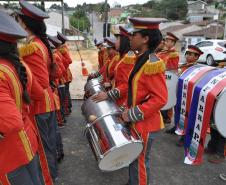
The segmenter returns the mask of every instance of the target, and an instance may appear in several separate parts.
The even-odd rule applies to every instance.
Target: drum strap
[[[185,143],[185,164],[193,164],[197,165],[202,163],[202,156],[204,149],[205,140],[208,126],[210,122],[212,111],[214,105],[215,99],[219,93],[223,90],[226,85],[226,69],[222,70],[214,70],[210,71],[207,75],[200,80],[196,86],[193,93],[197,95],[192,98],[191,108],[188,117],[188,127],[186,132]]]
[[[190,107],[193,93],[193,89],[195,85],[196,82],[204,75],[209,71],[213,69],[212,67],[194,67],[188,70],[189,73],[185,73],[187,74],[181,76],[179,80],[178,91],[179,98],[178,96],[177,99],[178,101],[176,107],[175,122],[177,126],[177,128],[176,133],[179,135],[185,135],[186,127],[187,129],[188,114],[190,110]]]

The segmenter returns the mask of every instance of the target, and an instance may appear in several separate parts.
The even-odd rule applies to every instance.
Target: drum
[[[176,72],[172,71],[165,71],[166,82],[168,93],[168,101],[166,105],[161,109],[163,110],[167,110],[175,106],[176,104],[177,99],[176,95],[177,91],[177,87],[179,76]]]
[[[225,111],[226,99],[226,88],[224,88],[224,90],[220,93],[216,99],[216,101],[214,107],[213,115],[214,121],[215,124],[217,129],[222,136],[226,138],[226,115]]]
[[[88,81],[87,82],[85,85],[84,89],[85,93],[85,97],[88,98],[93,95],[99,92],[104,91],[105,91],[105,89],[102,85],[99,79],[97,78],[93,79],[92,79]]]
[[[89,120],[89,116],[92,115],[93,115],[98,118],[105,115],[112,114],[120,114],[121,112],[118,106],[112,101],[108,100],[97,102],[97,103],[92,100],[92,96],[85,101],[84,102],[81,109],[82,109],[82,112],[86,119],[87,120]]]
[[[125,127],[122,121],[118,116],[114,115],[106,115],[96,119],[94,122],[87,124],[86,128],[86,136],[93,152],[98,164],[99,169],[103,171],[114,171],[122,168],[127,166],[136,159],[143,150],[143,146],[142,141],[138,134],[137,134],[135,130],[131,130]]]

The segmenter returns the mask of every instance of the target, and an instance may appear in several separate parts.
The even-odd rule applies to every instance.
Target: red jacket
[[[108,91],[108,95],[114,100],[116,100],[117,105],[121,105],[126,106],[127,95],[128,89],[128,81],[130,73],[134,66],[136,60],[136,56],[134,55],[126,54],[120,61],[116,66],[114,72],[114,78],[112,82],[112,90]]]
[[[179,54],[176,50],[175,48],[170,48],[172,49],[162,51],[157,54],[157,56],[163,60],[166,64],[166,70],[176,70],[178,69],[179,59]]]
[[[163,106],[167,103],[167,96],[168,96],[165,78],[164,72],[165,68],[164,62],[158,58],[155,54],[152,54],[149,59],[140,69],[135,75],[132,81],[132,93],[131,91],[132,96],[127,98],[131,100],[132,104],[129,110],[128,115],[130,120],[135,123],[135,127],[140,133],[145,132],[151,132],[158,131],[164,127],[160,111]]]
[[[71,59],[68,47],[67,48],[66,44],[62,45],[59,49],[59,50],[61,53],[63,57],[63,61],[66,71],[67,71],[64,75],[65,82],[71,82],[72,80],[72,74],[69,68],[69,66],[72,62],[72,59]]]
[[[6,60],[1,59],[0,62],[0,106],[3,107],[0,112],[0,131],[4,136],[5,138],[0,140],[0,182],[4,183],[3,177],[8,173],[23,165],[28,164],[33,158],[37,151],[38,145],[37,138],[37,134],[33,125],[29,118],[29,110],[28,105],[23,103],[22,94],[22,86],[13,66]]]
[[[103,82],[110,82],[113,78],[114,73],[114,69],[119,60],[119,56],[117,53],[116,55],[110,56],[108,56],[108,58],[105,63],[99,71],[99,74],[102,75],[103,79]]]
[[[34,114],[40,114],[48,112],[51,112],[55,110],[53,96],[51,88],[49,84],[49,80],[50,72],[49,74],[50,64],[50,59],[47,48],[46,47],[39,38],[35,37],[34,39],[29,42],[31,43],[25,44],[27,45],[21,47],[19,51],[20,51],[20,55],[25,63],[27,64],[32,72],[32,73],[37,80],[37,81],[42,87],[45,91],[40,101],[34,102],[31,106],[32,112],[34,112]]]

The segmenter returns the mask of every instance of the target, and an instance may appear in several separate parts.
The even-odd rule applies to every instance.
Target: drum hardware
[[[98,165],[101,171],[113,171],[127,166],[134,160],[135,160],[142,150],[143,146],[142,141],[136,130],[132,128],[134,133],[133,136],[130,130],[124,124],[120,117],[121,113],[119,114],[113,114],[109,113],[98,118],[92,114],[89,118],[94,120],[93,122],[89,121],[86,126],[84,133],[87,138],[91,148],[98,163]]]
[[[226,117],[224,111],[225,111],[226,99],[226,88],[224,88],[221,92],[216,98],[215,104],[214,105],[213,114],[214,124],[215,124],[218,131],[222,136],[226,138],[226,126],[225,121],[226,123]]]

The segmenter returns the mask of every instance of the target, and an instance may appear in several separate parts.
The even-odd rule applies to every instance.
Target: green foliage
[[[91,25],[89,20],[87,16],[86,15],[85,11],[82,9],[78,10],[76,10],[74,14],[70,17],[70,22],[72,26],[78,29],[83,32],[86,31],[88,32],[90,29],[90,25]]]
[[[152,0],[140,6],[136,6],[133,8],[135,8],[142,11],[134,13],[133,16],[150,17],[164,17],[171,20],[175,20],[184,19],[186,18],[187,10],[187,1],[185,0],[164,0],[160,1]]]

